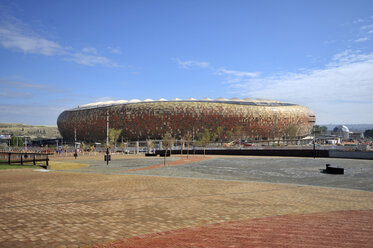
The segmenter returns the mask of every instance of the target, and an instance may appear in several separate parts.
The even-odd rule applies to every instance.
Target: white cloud
[[[108,58],[103,56],[97,56],[97,50],[92,47],[87,47],[82,49],[82,52],[73,52],[73,48],[69,47],[65,47],[54,41],[42,37],[34,32],[20,21],[14,17],[8,17],[9,20],[4,21],[0,23],[0,46],[9,49],[17,50],[26,53],[38,54],[48,56],[63,56],[65,61],[72,61],[79,64],[90,66],[101,65],[111,67],[129,67],[127,66],[122,66]]]
[[[194,61],[183,61],[178,58],[176,58],[175,61],[183,68],[187,69],[192,67],[196,67],[205,68],[209,67],[209,63],[208,62]]]
[[[116,47],[111,47],[109,46],[108,48],[109,52],[113,53],[114,54],[121,54],[121,52],[120,48]]]
[[[44,92],[54,92],[52,93],[65,92],[61,88],[53,86],[54,85],[48,84],[39,84],[23,82],[21,81],[11,80],[4,78],[0,78],[0,90],[2,90],[9,93],[10,91],[8,90],[12,89],[14,90],[10,92],[15,94],[13,95],[15,96],[20,96],[24,95],[31,96],[30,91],[35,90],[34,93],[35,91]],[[28,91],[26,92],[20,92],[22,91]]]
[[[194,61],[188,60],[190,61],[183,61],[178,58],[174,59],[182,68],[187,69],[194,67],[207,68],[211,70],[216,74],[220,76],[224,76],[225,78],[225,82],[230,83],[238,83],[248,78],[258,77],[260,74],[260,72],[249,72],[233,70],[228,70],[224,68],[220,68],[218,69],[213,66],[211,66],[208,62]]]
[[[334,56],[333,61],[321,69],[308,70],[300,73],[287,73],[279,75],[243,80],[232,85],[233,92],[240,94],[247,97],[277,99],[302,104],[308,106],[315,111],[318,118],[318,123],[328,123],[332,122],[347,123],[373,123],[373,99],[372,95],[373,89],[373,53],[364,54],[348,50]]]
[[[13,123],[19,123],[35,125],[56,125],[56,121],[59,114],[65,109],[64,107],[48,105],[24,104],[13,105],[9,104],[0,104],[0,122]]]
[[[370,25],[365,25],[361,27],[361,30],[365,30],[369,29],[369,30],[373,29],[373,24],[368,24]]]
[[[97,54],[97,50],[95,48],[91,47],[85,47],[87,48],[83,48],[82,51],[84,53],[86,53]]]
[[[72,61],[76,63],[88,66],[94,66],[99,65],[111,67],[123,68],[126,67],[118,64],[109,59],[109,58],[101,56],[92,55],[80,53],[74,53],[69,57],[64,60],[68,61]]]
[[[354,41],[356,42],[362,42],[367,41],[370,39],[367,37],[361,37],[363,38],[359,38]]]
[[[258,72],[247,72],[231,70],[227,70],[223,68],[222,67],[219,71],[220,73],[237,77],[256,77],[260,75],[260,73]]]
[[[33,96],[30,92],[17,92],[9,90],[0,90],[0,97],[9,98],[29,98]]]
[[[101,97],[96,99],[92,102],[101,102],[112,101],[113,101],[117,100],[111,97]]]
[[[30,53],[46,55],[47,56],[64,54],[65,50],[62,46],[55,42],[41,37],[31,32],[27,32],[26,30],[22,30],[20,27],[13,25],[9,24],[0,26],[0,44],[5,48],[19,50],[23,51],[25,53]]]
[[[0,87],[4,86],[8,88],[8,87],[17,88],[34,88],[38,89],[42,88],[47,87],[46,85],[36,84],[32,84],[19,81],[15,81],[4,79],[0,79]]]
[[[361,19],[358,19],[352,22],[355,24],[357,23],[361,23],[365,22],[365,20],[360,18]]]

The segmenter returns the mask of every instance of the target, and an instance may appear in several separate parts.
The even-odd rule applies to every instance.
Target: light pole
[[[315,126],[313,126],[313,155],[315,160],[316,155],[315,144],[316,139],[315,136]]]
[[[106,144],[107,147],[106,152],[105,159],[107,163],[108,166],[109,164],[110,157],[109,148],[109,112],[107,109],[106,118],[106,127],[107,131]]]
[[[77,158],[78,154],[77,155],[76,141],[76,128],[74,128],[74,152],[75,150],[74,154],[75,160]]]

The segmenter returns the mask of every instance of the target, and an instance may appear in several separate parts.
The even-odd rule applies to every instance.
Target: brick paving
[[[131,238],[110,243],[92,246],[95,248],[144,248],[151,247],[155,248],[176,247],[197,247],[201,248],[210,247],[218,248],[233,247],[289,247],[355,247],[364,248],[373,247],[373,210],[369,211],[347,211],[329,212],[301,215],[291,215],[260,218],[244,221],[229,222],[163,232]]]
[[[130,175],[107,175],[96,173],[58,172],[51,171],[46,172],[23,169],[0,171],[0,247],[81,247],[184,228],[199,227],[211,224],[287,215],[293,216],[334,211],[373,210],[373,192],[308,186],[264,183],[198,179],[194,178],[171,178]],[[371,228],[363,223],[357,231],[362,235]],[[346,221],[338,226],[348,225],[349,218],[345,218]]]

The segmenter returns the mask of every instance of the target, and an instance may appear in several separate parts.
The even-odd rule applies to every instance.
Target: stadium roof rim
[[[235,104],[241,105],[264,106],[294,106],[298,104],[286,103],[274,100],[256,99],[244,98],[246,99],[234,98],[228,99],[222,98],[212,99],[208,98],[204,98],[199,100],[192,98],[187,99],[183,100],[178,98],[171,100],[167,100],[163,98],[157,100],[147,99],[143,100],[133,99],[128,101],[128,100],[109,101],[103,102],[98,102],[81,105],[75,108],[70,109],[67,111],[74,111],[78,110],[91,109],[105,107],[119,105],[124,105],[142,103],[170,102],[207,102],[216,103]]]

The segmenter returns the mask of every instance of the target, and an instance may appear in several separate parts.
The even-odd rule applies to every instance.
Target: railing
[[[0,164],[19,164],[24,165],[24,163],[33,163],[33,165],[36,165],[36,162],[44,162],[45,160],[45,166],[41,166],[44,167],[48,167],[49,163],[49,157],[47,157],[53,153],[38,153],[18,152],[0,152]]]

